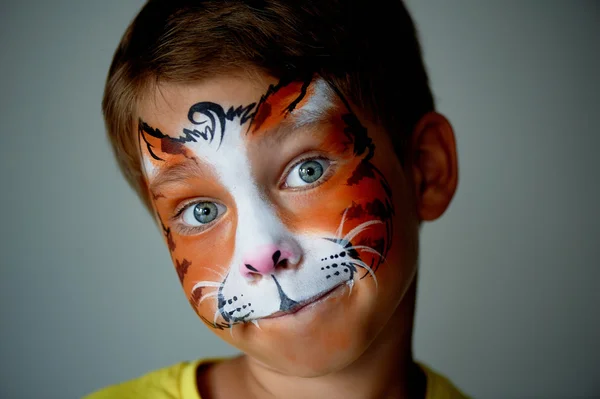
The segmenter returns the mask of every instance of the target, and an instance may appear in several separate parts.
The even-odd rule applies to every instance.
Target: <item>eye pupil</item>
[[[215,204],[210,202],[204,202],[196,204],[194,208],[194,216],[197,221],[204,224],[209,223],[214,220],[215,220],[217,216],[218,210]]]
[[[309,183],[315,182],[317,180],[321,177],[323,173],[323,169],[322,165],[318,162],[314,161],[307,161],[301,165],[299,169],[299,173],[300,177],[304,182]]]

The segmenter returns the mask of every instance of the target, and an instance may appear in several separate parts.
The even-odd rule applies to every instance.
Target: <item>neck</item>
[[[412,398],[423,398],[425,391],[425,376],[418,366],[414,363],[412,355],[412,336],[416,291],[416,277],[409,290],[386,325],[369,347],[355,362],[343,369],[321,377],[305,378],[283,375],[266,368],[246,356],[241,361],[247,373],[247,392],[256,398],[282,398],[291,399],[313,397],[343,397],[348,399],[391,398],[397,399]]]

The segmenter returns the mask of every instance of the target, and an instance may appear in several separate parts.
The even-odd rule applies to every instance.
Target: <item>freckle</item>
[[[232,304],[232,300],[230,298],[228,301],[228,304]]]
[[[330,259],[333,259],[335,257],[332,255],[331,254]]]
[[[345,266],[348,265],[344,262],[342,262],[341,265]]]
[[[333,268],[337,268],[339,266],[335,263],[333,264],[332,265]]]
[[[235,301],[239,300],[238,299],[237,296],[234,296],[233,299]]]
[[[326,266],[326,269],[330,269],[330,266]]]
[[[251,313],[254,313],[254,310],[252,310]]]
[[[247,306],[248,305],[243,305],[242,307],[244,310]]]
[[[251,303],[248,303],[248,306],[251,306]]]
[[[238,308],[235,310],[240,311],[241,311],[241,308]]]
[[[230,312],[229,313],[230,316],[233,315],[234,311],[232,311]]]
[[[336,258],[340,257],[336,254],[335,257]]]
[[[340,253],[340,256],[344,257],[346,254],[344,251]]]
[[[327,275],[326,277],[327,279],[331,278],[331,275]]]
[[[348,272],[348,269],[344,269],[344,272]]]
[[[321,270],[324,270],[323,266],[322,268],[321,266]]]
[[[334,273],[336,274],[335,275],[337,276],[341,273],[338,271]]]

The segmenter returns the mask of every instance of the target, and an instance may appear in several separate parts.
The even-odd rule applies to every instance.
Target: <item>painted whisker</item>
[[[346,247],[346,249],[350,250],[352,249],[359,250],[374,254],[378,256],[383,260],[381,261],[385,261],[385,260],[384,256],[379,253],[379,252],[368,246],[358,245],[356,246],[355,246]]]
[[[225,280],[226,276],[226,274],[218,271],[212,268],[208,267],[203,267],[203,269],[205,269],[209,271],[214,273],[215,274],[219,277],[222,279],[220,280]]]
[[[361,233],[369,227],[376,224],[383,224],[383,222],[379,220],[373,220],[362,223],[350,231],[342,240],[346,241],[347,242],[351,242],[357,235]]]
[[[351,279],[347,281],[347,285],[349,286],[349,292],[348,296],[350,296],[352,292],[354,283],[354,279]]]
[[[209,293],[202,296],[200,300],[199,299],[198,304],[202,303],[205,299],[216,297],[218,296],[218,291],[214,291],[214,292]]]
[[[213,287],[220,288],[222,284],[222,283],[215,282],[211,281],[199,281],[192,287],[192,291],[193,291],[198,288]]]
[[[217,308],[217,309],[214,316],[213,323],[215,325],[217,325],[217,320],[223,309],[221,308]]]
[[[354,259],[350,262],[352,263],[359,267],[360,267],[366,270],[371,275],[375,282],[376,288],[377,289],[378,288],[378,284],[377,279],[373,270],[367,264],[362,261],[355,259]]]
[[[343,213],[340,225],[336,231],[335,235],[336,239],[340,240],[343,232],[343,228],[346,216],[347,213],[349,208],[346,208],[344,212]]]

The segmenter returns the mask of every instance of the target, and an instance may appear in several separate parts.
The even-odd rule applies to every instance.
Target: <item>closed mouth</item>
[[[323,299],[328,296],[336,290],[347,283],[342,283],[335,286],[329,290],[322,293],[316,295],[304,301],[298,303],[298,305],[288,310],[284,311],[279,311],[272,314],[266,317],[261,318],[263,319],[271,319],[279,317],[285,316],[296,313],[309,305],[313,304]]]

